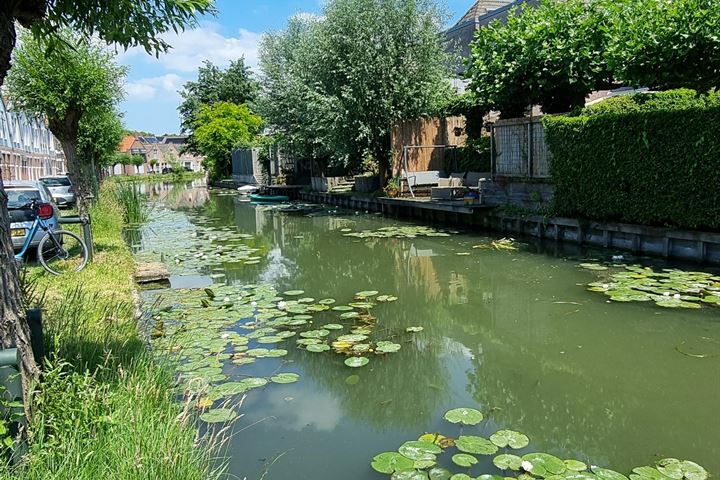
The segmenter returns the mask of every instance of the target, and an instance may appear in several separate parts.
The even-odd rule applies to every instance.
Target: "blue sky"
[[[227,66],[231,60],[244,56],[251,67],[257,66],[258,44],[264,31],[282,29],[289,17],[301,13],[321,13],[323,0],[216,0],[218,16],[203,18],[198,28],[178,34],[167,35],[166,39],[174,48],[168,53],[157,58],[147,55],[141,48],[119,53],[118,61],[130,68],[126,83],[126,98],[120,109],[125,112],[124,123],[130,129],[149,131],[158,134],[179,132],[179,120],[176,108],[180,100],[178,93],[184,82],[195,78],[198,67],[205,58],[220,66]],[[449,25],[460,18],[472,4],[474,0],[445,0],[445,8],[450,16]]]

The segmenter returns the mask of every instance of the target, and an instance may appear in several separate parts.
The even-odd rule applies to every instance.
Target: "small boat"
[[[287,196],[281,195],[272,195],[250,194],[250,201],[263,204],[272,203],[278,203],[287,202],[291,199]]]
[[[237,189],[240,193],[241,194],[245,195],[252,194],[258,191],[259,187],[251,185],[246,185],[242,186]]]

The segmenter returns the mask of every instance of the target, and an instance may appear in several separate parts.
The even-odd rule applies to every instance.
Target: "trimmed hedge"
[[[710,95],[688,108],[670,108],[663,100],[653,99],[665,106],[659,109],[645,107],[625,113],[613,113],[612,104],[607,104],[601,114],[596,111],[573,117],[567,116],[545,117],[546,139],[552,155],[551,174],[555,186],[554,213],[558,215],[584,218],[601,221],[617,221],[650,225],[663,225],[697,229],[720,230],[720,103],[717,95]],[[627,103],[628,99],[613,100]]]

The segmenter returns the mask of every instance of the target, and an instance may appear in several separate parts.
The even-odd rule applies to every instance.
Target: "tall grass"
[[[140,191],[139,186],[133,183],[119,182],[115,182],[111,186],[115,201],[121,206],[125,224],[132,225],[137,225],[146,222],[149,216],[150,212],[145,196]]]
[[[134,262],[120,236],[122,225],[122,209],[110,194],[100,198],[93,212],[93,225],[98,251],[95,262],[77,274],[50,278],[37,268],[27,274],[32,287],[26,289],[32,304],[41,304],[44,308],[46,355],[41,383],[35,387],[32,407],[34,414],[30,425],[27,452],[20,464],[15,466],[0,465],[0,478],[38,480],[157,479],[202,480],[219,478],[223,472],[212,459],[214,442],[198,436],[192,404],[178,402],[173,390],[173,373],[161,363],[157,362],[138,332],[132,277]]]

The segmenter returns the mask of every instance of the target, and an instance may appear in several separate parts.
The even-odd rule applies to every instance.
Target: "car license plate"
[[[11,237],[22,237],[26,236],[26,230],[24,229],[11,229]]]

